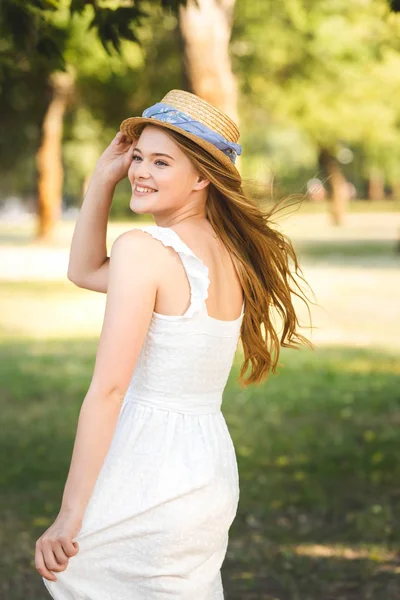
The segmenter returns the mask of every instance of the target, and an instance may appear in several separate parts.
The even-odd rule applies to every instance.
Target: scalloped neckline
[[[183,240],[177,232],[170,227],[166,227],[155,225],[157,228],[172,231],[177,238],[180,242],[189,252],[202,266],[206,270],[208,280],[207,293],[210,282],[208,275],[209,273],[209,268],[205,264],[193,251]],[[220,323],[229,324],[235,324],[239,322],[242,318],[244,314],[244,308],[245,302],[243,301],[240,315],[236,319],[230,320],[224,320],[215,318],[208,314],[208,310],[204,299],[205,315],[203,312],[203,316],[204,316],[212,321]],[[187,318],[186,313],[183,315],[166,315],[153,311],[153,315],[157,317],[168,319],[172,319]],[[190,305],[188,309],[189,311]]]

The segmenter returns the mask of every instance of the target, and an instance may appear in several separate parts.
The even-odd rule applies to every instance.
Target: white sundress
[[[80,531],[73,541],[79,541],[80,551],[71,558],[65,572],[55,572],[57,582],[43,581],[52,598],[59,600],[223,600],[224,596],[220,569],[225,557],[228,543],[228,532],[236,514],[239,498],[239,481],[235,449],[221,409],[222,396],[232,365],[239,338],[244,309],[236,320],[222,321],[208,315],[205,300],[208,296],[209,279],[207,267],[171,228],[151,225],[141,228],[165,245],[174,248],[180,257],[190,283],[191,304],[183,316],[169,316],[154,312],[132,379],[122,405],[114,436],[86,509]]]

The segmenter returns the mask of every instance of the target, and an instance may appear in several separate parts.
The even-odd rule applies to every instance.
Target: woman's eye
[[[158,160],[154,162],[158,166],[169,166],[168,163],[165,162],[161,160]],[[133,155],[132,160],[133,162],[137,162],[137,160],[135,159],[142,160],[142,159],[143,158],[137,155]]]

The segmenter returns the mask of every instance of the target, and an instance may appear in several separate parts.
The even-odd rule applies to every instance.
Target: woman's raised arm
[[[132,159],[132,154],[136,143],[119,132],[115,137],[99,159],[90,181],[75,227],[71,244],[67,277],[71,281],[80,287],[100,292],[106,293],[108,285],[109,258],[107,254],[106,240],[108,220],[116,184],[126,176]]]

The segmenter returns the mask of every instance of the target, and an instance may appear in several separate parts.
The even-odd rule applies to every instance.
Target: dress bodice
[[[150,224],[141,229],[162,242],[166,246],[172,247],[180,257],[190,285],[190,304],[184,315],[174,316],[160,314],[154,311],[146,337],[126,396],[131,399],[136,398],[140,401],[167,407],[186,412],[209,412],[220,410],[222,396],[231,368],[238,342],[244,311],[244,303],[239,317],[233,321],[219,320],[209,316],[205,302],[210,284],[208,267],[200,260],[173,229]]]

